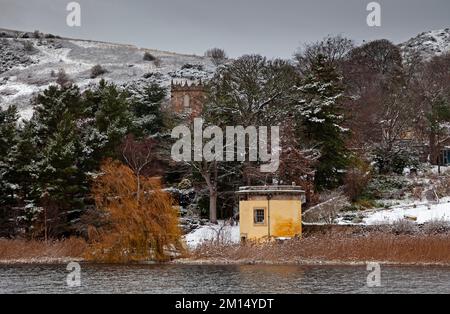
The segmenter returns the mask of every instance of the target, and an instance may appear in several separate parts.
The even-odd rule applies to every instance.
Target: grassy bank
[[[192,252],[190,258],[178,261],[183,263],[216,264],[240,264],[249,263],[280,264],[310,264],[325,263],[348,264],[371,262],[412,265],[416,264],[445,265],[450,265],[450,235],[396,235],[381,233],[371,233],[364,235],[345,235],[340,233],[336,234],[316,235],[294,240],[261,244],[253,243],[230,245],[220,245],[205,243]]]
[[[84,240],[76,238],[71,238],[66,240],[45,242],[41,241],[11,240],[0,239],[0,264],[13,263],[61,263],[69,261],[81,260],[87,248],[87,244]]]

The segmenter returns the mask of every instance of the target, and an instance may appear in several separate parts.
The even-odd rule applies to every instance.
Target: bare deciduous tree
[[[151,165],[154,160],[155,162],[155,153],[156,143],[154,139],[148,138],[141,141],[137,141],[132,135],[128,135],[124,140],[121,147],[122,155],[126,163],[136,176],[137,184],[136,183],[137,188],[136,195],[138,202],[141,194],[141,179],[143,174]]]
[[[334,66],[339,67],[342,62],[346,59],[350,51],[354,48],[354,44],[352,40],[346,38],[341,36],[326,36],[323,40],[316,42],[307,44],[296,53],[295,57],[298,64],[298,67],[303,74],[311,67],[313,60],[315,60],[319,54],[325,57],[325,59],[330,65]]]
[[[227,55],[224,49],[217,48],[213,48],[211,49],[210,49],[205,52],[205,56],[212,59],[213,63],[218,66],[219,65],[223,64],[227,58]]]

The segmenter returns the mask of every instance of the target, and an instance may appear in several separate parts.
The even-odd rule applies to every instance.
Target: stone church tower
[[[183,115],[190,119],[200,116],[204,104],[206,100],[205,89],[201,80],[197,83],[193,83],[189,84],[186,80],[184,84],[182,83],[174,83],[172,80],[171,87],[171,108],[174,112],[178,114]]]

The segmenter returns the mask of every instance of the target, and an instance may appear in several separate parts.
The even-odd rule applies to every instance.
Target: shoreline
[[[63,257],[57,258],[51,257],[53,258],[45,257],[35,257],[34,258],[30,258],[8,259],[0,259],[0,266],[17,265],[59,265],[68,264],[71,262],[77,262],[81,263],[85,262],[83,259],[79,258]]]
[[[40,258],[20,259],[0,259],[0,266],[41,265],[65,265],[71,262],[77,262],[81,264],[102,265],[116,265],[120,266],[141,265],[159,265],[182,266],[327,266],[325,267],[333,266],[337,267],[366,266],[371,263],[377,263],[383,266],[398,267],[441,267],[445,268],[450,267],[450,263],[410,262],[376,261],[356,261],[320,260],[283,261],[240,260],[208,259],[197,259],[185,258],[169,261],[171,262],[157,262],[149,261],[129,263],[100,263],[90,262],[83,259],[66,257],[58,258],[49,258],[44,257]]]
[[[208,266],[244,266],[248,265],[279,266],[341,266],[365,266],[371,263],[377,263],[381,265],[388,266],[420,267],[422,266],[445,267],[450,267],[450,262],[446,263],[412,262],[403,262],[381,261],[354,261],[322,260],[312,260],[290,261],[272,261],[250,260],[224,260],[202,259],[194,259],[186,258],[172,261],[168,264],[177,265]]]
[[[169,260],[160,262],[148,260],[118,263],[109,263],[120,265],[149,265],[153,264],[168,265],[214,265],[218,266],[235,265],[251,265],[346,266],[362,266],[371,263],[377,263],[381,265],[404,266],[433,266],[450,267],[450,234],[424,235],[396,235],[379,232],[356,234],[340,233],[315,234],[302,238],[281,242],[252,243],[240,244],[226,243],[220,244],[207,242],[183,252]],[[45,243],[37,241],[0,240],[0,265],[20,265],[67,264],[71,262],[102,264],[86,258],[87,243],[79,239],[67,239],[69,240]]]

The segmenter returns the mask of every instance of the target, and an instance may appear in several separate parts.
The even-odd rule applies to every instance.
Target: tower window
[[[190,97],[187,93],[186,95],[184,95],[183,101],[183,105],[185,109],[191,108],[190,107]]]

